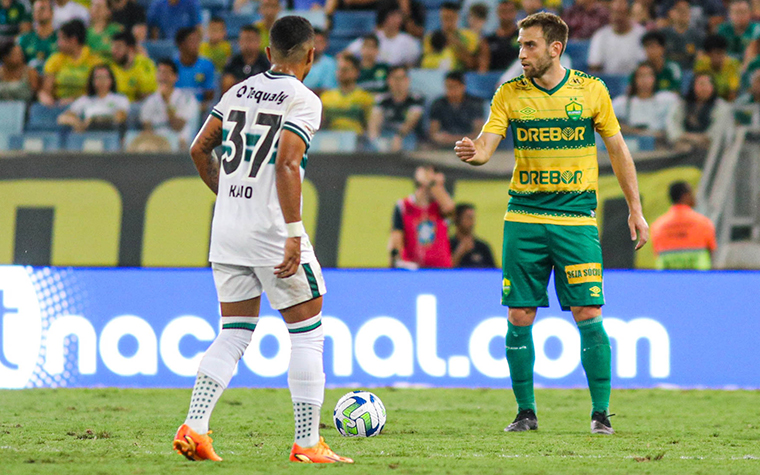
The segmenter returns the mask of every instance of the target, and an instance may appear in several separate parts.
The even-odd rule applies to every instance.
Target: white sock
[[[195,383],[188,413],[185,423],[196,432],[203,434],[207,433],[209,429],[209,420],[216,404],[231,379],[237,364],[251,340],[258,318],[248,317],[222,317],[222,330],[206,352],[200,364],[197,378]]]
[[[324,396],[325,375],[323,369],[323,353],[324,333],[321,324],[321,313],[304,321],[292,324],[287,324],[292,346],[288,377],[288,383],[293,403],[295,420],[295,443],[302,447],[311,447],[319,443],[319,429],[320,411]]]

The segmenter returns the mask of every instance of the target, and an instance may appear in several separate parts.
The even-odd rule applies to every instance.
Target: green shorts
[[[570,226],[547,224],[539,224],[504,221],[502,305],[512,307],[547,307],[549,303],[547,288],[552,269],[555,269],[555,289],[563,310],[568,310],[572,306],[604,305],[602,274],[602,255],[597,226]]]

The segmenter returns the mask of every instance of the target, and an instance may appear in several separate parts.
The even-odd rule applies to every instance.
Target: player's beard
[[[552,64],[552,59],[547,49],[545,55],[534,62],[534,64],[530,66],[530,69],[523,68],[524,73],[527,78],[531,79],[540,78],[551,68]]]

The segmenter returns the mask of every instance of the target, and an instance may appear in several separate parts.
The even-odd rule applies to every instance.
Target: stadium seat
[[[144,42],[144,46],[150,58],[157,62],[162,59],[169,58],[171,59],[175,57],[177,53],[177,49],[173,39],[163,39],[161,40],[152,40]]]
[[[227,31],[228,39],[238,39],[240,31],[244,26],[249,25],[258,20],[258,16],[252,16],[248,14],[240,14],[232,12],[223,12],[218,15],[225,20]]]
[[[34,103],[30,106],[28,119],[25,131],[60,131],[65,130],[65,127],[58,125],[57,120],[58,116],[66,110],[66,106],[47,107],[39,103]]]
[[[472,72],[465,74],[466,92],[471,95],[482,99],[490,101],[498,86],[498,82],[503,72],[499,71],[483,73]]]
[[[350,37],[333,37],[332,34],[329,38],[329,41],[326,53],[327,54],[334,57],[345,49],[355,39]]]
[[[373,32],[376,25],[376,13],[373,11],[339,11],[334,12],[331,37],[340,37],[353,39]]]
[[[694,74],[692,70],[682,70],[681,87],[681,91],[676,91],[684,96],[688,94],[690,88],[694,78]]]
[[[308,152],[335,153],[352,153],[357,151],[358,138],[356,132],[346,131],[321,131],[313,138]]]
[[[70,133],[66,140],[66,150],[71,151],[94,152],[92,153],[103,152],[108,152],[119,151],[121,148],[121,142],[118,132],[86,132],[84,133]]]
[[[60,150],[62,141],[61,133],[56,132],[28,132],[20,134],[10,135],[8,144],[9,150],[32,152],[50,152]]]
[[[415,92],[424,96],[428,103],[440,96],[444,95],[444,78],[447,71],[427,69],[409,69],[410,85],[410,89]]]
[[[300,16],[305,18],[316,28],[324,30],[327,28],[327,18],[323,10],[302,10],[282,10],[278,16],[278,18],[285,16],[291,15],[295,15]]]
[[[573,69],[587,72],[588,53],[590,41],[588,40],[569,40],[566,46],[565,54],[572,59]]]
[[[129,108],[126,123],[127,130],[137,130],[141,129],[140,118],[140,111],[143,103],[137,102],[131,102]]]
[[[13,134],[22,132],[24,126],[26,110],[26,104],[22,101],[0,101],[0,131],[6,134]]]
[[[433,32],[441,29],[440,13],[438,8],[430,8],[426,10],[424,26],[426,34]]]
[[[439,9],[443,3],[447,3],[445,2],[451,0],[422,0],[421,3],[428,9]]]
[[[217,13],[228,9],[228,4],[227,0],[200,0],[200,7],[203,9],[208,9],[213,13]]]
[[[604,81],[610,93],[610,95],[613,99],[618,96],[625,94],[627,86],[628,78],[626,75],[617,75],[601,74],[597,76]]]

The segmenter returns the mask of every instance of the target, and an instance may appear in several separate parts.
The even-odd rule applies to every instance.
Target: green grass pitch
[[[589,432],[589,398],[586,390],[537,390],[540,430],[528,433],[506,433],[502,430],[514,416],[514,403],[509,390],[427,389],[372,389],[383,401],[388,411],[388,422],[381,436],[367,439],[342,438],[332,426],[332,407],[346,389],[328,389],[322,414],[323,434],[333,449],[356,460],[353,466],[307,466],[287,462],[294,424],[287,389],[230,389],[224,394],[211,421],[216,451],[225,459],[222,463],[188,461],[170,450],[174,432],[184,419],[191,389],[159,390],[129,389],[76,389],[0,391],[0,473],[5,474],[260,474],[286,473],[397,474],[485,474],[510,473],[530,474],[617,473],[687,474],[760,474],[760,391],[614,390],[612,423],[618,433],[614,436],[592,436]]]

